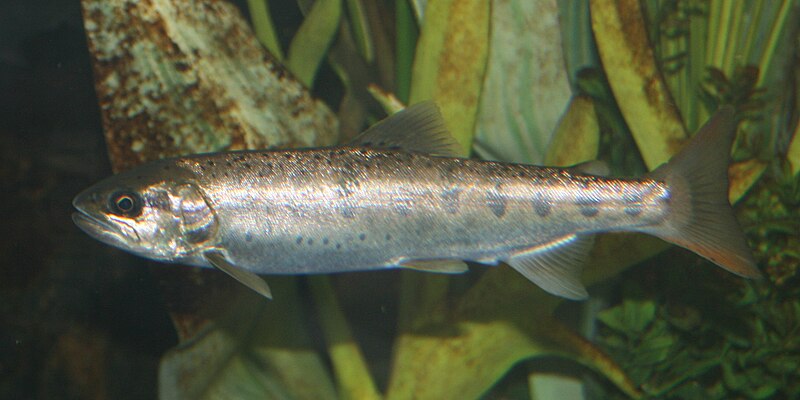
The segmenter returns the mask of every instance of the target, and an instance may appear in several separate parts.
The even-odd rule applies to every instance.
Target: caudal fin
[[[728,200],[728,166],[730,162],[730,149],[735,137],[736,128],[735,113],[733,107],[721,107],[678,155],[649,174],[650,178],[664,181],[669,185],[672,195],[670,202],[670,215],[663,225],[650,228],[648,232],[665,240],[691,250],[727,270],[743,277],[756,278],[761,276],[745,238],[738,224]]]

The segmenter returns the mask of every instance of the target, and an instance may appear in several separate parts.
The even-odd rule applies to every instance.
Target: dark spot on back
[[[458,213],[459,201],[459,196],[463,189],[457,188],[450,189],[444,190],[440,196],[444,203],[444,207],[447,212],[453,214]]]
[[[545,199],[539,198],[533,198],[533,207],[536,214],[540,217],[544,217],[550,214],[551,210],[551,206]]]
[[[598,200],[589,198],[579,198],[575,203],[580,207],[580,211],[583,216],[588,217],[593,217],[599,214],[599,207],[598,209],[599,202]]]
[[[324,245],[328,245],[329,243],[329,238],[325,237],[323,239],[323,243]]]
[[[633,216],[638,216],[642,211],[642,207],[640,206],[628,206],[624,208],[624,212],[628,215]]]
[[[496,217],[501,218],[505,215],[507,206],[507,202],[506,198],[496,191],[492,190],[492,191],[487,192],[487,205]]]
[[[355,218],[355,213],[353,207],[347,206],[341,206],[340,211],[341,215],[346,218]]]
[[[595,207],[586,206],[581,208],[581,214],[586,217],[593,217],[599,214],[599,208]]]
[[[309,245],[313,245],[314,242],[312,238],[308,238],[310,239],[307,239],[307,244]]]
[[[390,234],[386,234],[385,236],[385,240],[388,241],[392,239],[392,236]]]
[[[301,245],[303,240],[302,236],[298,236],[296,239],[296,244],[300,245],[300,243]]]
[[[248,231],[248,232],[245,233],[245,240],[248,242],[252,242],[253,238],[252,233]]]
[[[338,250],[342,248],[340,247],[342,247],[340,243],[336,243],[335,248]]]
[[[359,236],[359,240],[364,241],[366,239],[366,235],[365,233],[361,233]]]

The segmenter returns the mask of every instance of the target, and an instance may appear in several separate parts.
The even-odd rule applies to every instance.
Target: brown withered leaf
[[[152,0],[82,0],[85,26],[94,67],[96,87],[112,163],[116,170],[122,170],[145,161],[181,154],[225,150],[307,146],[333,144],[338,138],[338,126],[334,115],[320,102],[316,100],[260,45],[237,9],[226,1],[198,0],[176,2]]]

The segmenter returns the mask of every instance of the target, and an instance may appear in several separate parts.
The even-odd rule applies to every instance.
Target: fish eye
[[[110,202],[109,206],[112,212],[116,214],[128,217],[135,217],[141,214],[142,208],[142,202],[140,196],[135,193],[127,191],[113,193],[110,198]]]

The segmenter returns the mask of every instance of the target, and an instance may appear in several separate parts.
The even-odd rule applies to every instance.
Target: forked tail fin
[[[733,273],[744,277],[755,278],[762,276],[756,264],[742,231],[738,224],[728,200],[728,167],[730,160],[730,149],[735,137],[736,128],[735,113],[733,107],[721,107],[698,132],[682,151],[665,164],[650,173],[647,177],[666,182],[672,194],[670,201],[670,215],[665,223],[647,230],[651,234],[692,251]]]

